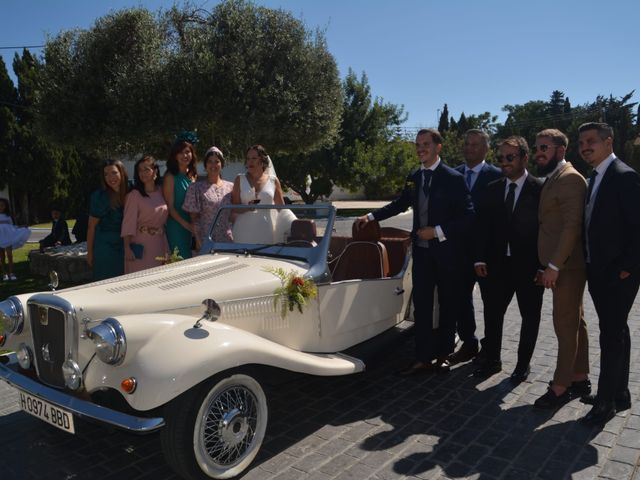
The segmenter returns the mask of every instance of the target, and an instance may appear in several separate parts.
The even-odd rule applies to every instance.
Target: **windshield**
[[[239,253],[273,255],[311,260],[320,254],[319,249],[326,252],[330,238],[326,229],[332,230],[335,218],[335,208],[329,205],[240,205],[222,206],[209,229],[208,238],[202,248],[201,253],[208,253],[212,251],[235,251]],[[220,236],[218,232],[230,232],[230,234]]]

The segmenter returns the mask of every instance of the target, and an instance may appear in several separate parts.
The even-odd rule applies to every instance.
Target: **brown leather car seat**
[[[291,227],[291,232],[287,240],[287,244],[292,246],[313,247],[317,245],[316,241],[317,231],[315,222],[313,220],[305,219],[297,219],[292,222]]]
[[[373,279],[387,277],[389,274],[389,259],[385,245],[380,242],[380,227],[378,221],[369,221],[360,229],[356,230],[355,223],[352,229],[353,240],[347,245],[336,262],[335,268],[333,272],[333,282],[338,281],[354,279]]]
[[[380,241],[384,244],[387,249],[389,260],[389,264],[390,268],[389,275],[394,276],[399,273],[404,265],[407,252],[411,245],[411,240],[410,233],[405,230],[393,227],[381,227],[381,237]]]

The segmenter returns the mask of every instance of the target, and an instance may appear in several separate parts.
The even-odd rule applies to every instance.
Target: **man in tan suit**
[[[538,173],[547,177],[540,196],[539,215],[538,252],[540,263],[547,268],[543,272],[539,272],[538,279],[545,287],[553,290],[553,323],[558,342],[558,358],[553,380],[547,392],[534,402],[537,408],[557,408],[575,397],[590,394],[591,384],[588,378],[588,340],[582,305],[586,276],[582,242],[582,227],[586,182],[584,178],[564,157],[568,144],[567,136],[555,129],[547,129],[537,133],[535,147],[535,159],[538,166]]]

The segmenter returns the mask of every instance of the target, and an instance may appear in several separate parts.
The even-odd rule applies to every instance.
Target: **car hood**
[[[292,270],[302,275],[308,270],[307,264],[300,262],[275,258],[216,253],[197,257],[172,264],[85,285],[49,293],[63,298],[73,306],[79,319],[87,316],[93,319],[128,314],[173,311],[183,313],[199,313],[202,299],[211,298],[218,302],[271,295],[281,284],[280,279],[268,269],[281,268],[288,272]]]

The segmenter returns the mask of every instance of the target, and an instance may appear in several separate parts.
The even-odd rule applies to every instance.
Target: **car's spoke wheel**
[[[192,427],[173,429],[180,434],[167,459],[178,472],[191,478],[209,478],[222,479],[234,477],[246,469],[255,457],[263,440],[267,423],[267,404],[265,395],[259,383],[248,375],[238,373],[209,384],[195,396],[186,396],[184,404],[173,406],[178,409],[188,408],[192,417],[185,420]],[[189,455],[176,455],[175,449],[189,444]],[[167,426],[169,430],[182,420],[177,418],[172,421],[167,418]],[[185,437],[190,434],[190,439]]]

